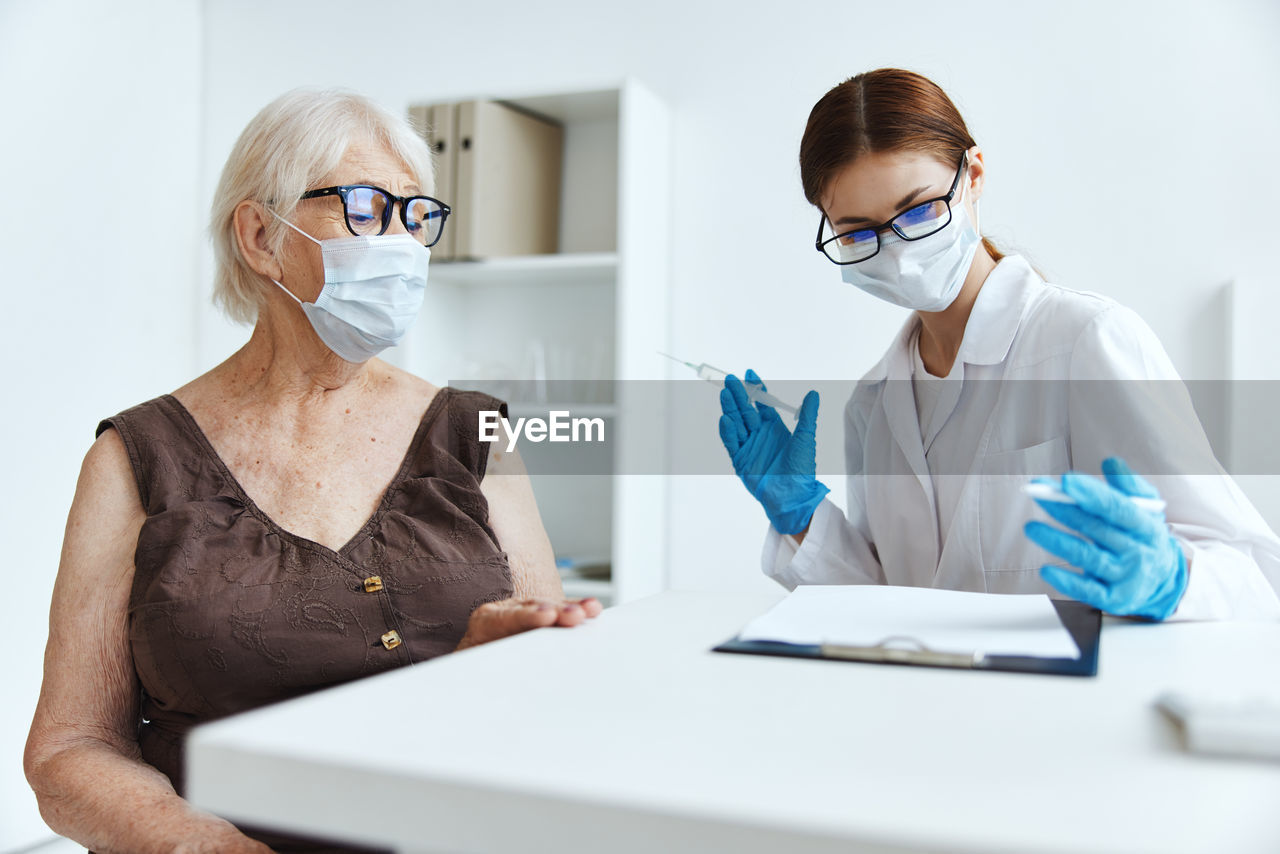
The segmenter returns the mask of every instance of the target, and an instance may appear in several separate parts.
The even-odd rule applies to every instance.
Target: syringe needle
[[[697,366],[661,351],[655,351],[660,354],[674,361],[687,367],[693,368],[696,370]]]
[[[794,417],[799,417],[797,408],[786,403],[761,389],[761,383],[743,383],[750,400],[762,402],[776,409],[780,409],[789,412]],[[700,378],[713,384],[723,386],[727,372],[706,364],[698,365],[685,361],[661,351],[655,351],[662,355],[694,370]]]

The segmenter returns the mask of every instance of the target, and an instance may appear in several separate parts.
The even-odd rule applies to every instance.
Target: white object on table
[[[876,647],[906,640],[934,652],[1050,658],[1079,658],[1079,648],[1060,620],[1047,594],[1004,595],[940,589],[878,585],[806,585],[796,588],[784,600],[746,625],[739,635],[740,639],[815,645],[826,644],[855,647]]]
[[[1280,656],[1280,623],[1104,623],[1098,677],[1086,679],[721,654],[708,651],[782,597],[780,593],[667,593],[606,611],[595,623],[569,630],[540,630],[199,727],[188,744],[188,795],[196,806],[255,823],[395,847],[402,852],[543,852],[811,854],[859,851],[1178,852],[1274,852],[1280,850],[1280,766],[1187,755],[1172,724],[1151,703],[1164,690],[1229,692],[1271,675]]]
[[[1261,694],[1225,696],[1173,692],[1162,695],[1156,704],[1181,725],[1188,750],[1197,752],[1233,756],[1280,759],[1280,695],[1265,696]]]

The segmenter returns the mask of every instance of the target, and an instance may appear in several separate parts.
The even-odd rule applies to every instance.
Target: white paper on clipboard
[[[1063,625],[1047,594],[994,594],[926,588],[874,585],[806,585],[798,588],[769,611],[752,621],[739,634],[738,639],[858,647],[913,645],[936,652],[1050,658],[1079,658],[1080,652],[1073,638]]]

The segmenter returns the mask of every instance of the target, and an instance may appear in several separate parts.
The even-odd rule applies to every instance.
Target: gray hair
[[[432,151],[410,123],[363,96],[341,89],[295,89],[273,100],[248,123],[228,157],[213,198],[210,227],[216,264],[213,300],[234,321],[253,324],[265,299],[264,279],[250,267],[238,248],[234,226],[234,210],[244,200],[260,201],[285,219],[291,219],[301,195],[338,166],[350,146],[366,140],[382,144],[413,175],[424,194],[433,193],[434,177]],[[279,252],[288,227],[273,217],[266,225],[266,241],[272,252]]]

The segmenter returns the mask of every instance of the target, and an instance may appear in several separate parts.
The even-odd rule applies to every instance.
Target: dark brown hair
[[[801,143],[799,157],[803,190],[808,201],[821,209],[821,195],[838,172],[863,154],[902,151],[924,152],[935,156],[944,163],[957,164],[964,152],[976,144],[954,104],[938,85],[918,73],[900,69],[884,68],[857,74],[828,91],[812,108]],[[985,250],[998,262],[1003,256],[988,239],[982,239]]]

